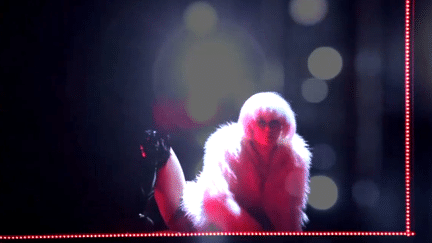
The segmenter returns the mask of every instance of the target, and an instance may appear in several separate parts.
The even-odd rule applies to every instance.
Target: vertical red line
[[[405,5],[405,168],[406,190],[406,235],[409,236],[411,235],[410,218],[410,162],[411,155],[410,144],[410,132],[411,128],[410,124],[411,120],[411,93],[410,74],[411,76],[410,67],[411,39],[410,39],[412,31],[411,32],[411,27],[413,8],[414,4],[413,3],[414,0],[406,0]]]

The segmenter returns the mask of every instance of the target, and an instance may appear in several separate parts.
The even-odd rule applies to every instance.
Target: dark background
[[[150,180],[150,173],[141,166],[137,145],[145,129],[155,126],[152,116],[152,103],[155,98],[152,86],[152,67],[161,44],[173,30],[184,9],[191,1],[2,1],[0,7],[1,63],[0,108],[1,136],[0,161],[0,217],[2,224],[0,235],[130,232],[141,232],[147,230],[138,216],[144,200],[140,197],[139,184]],[[403,85],[404,1],[381,0],[380,4],[384,59],[382,76],[384,99],[382,119],[382,171],[377,176],[384,191],[392,191],[377,210],[385,209],[385,201],[394,201],[389,224],[383,219],[366,216],[350,201],[343,202],[327,216],[308,209],[310,220],[307,231],[361,231],[405,231],[404,194],[404,128]],[[430,9],[424,1],[416,1],[416,61],[414,81],[413,154],[413,215],[412,230],[418,233],[417,239],[430,239],[430,209],[431,187],[425,182],[431,175],[429,138],[431,134],[431,94],[432,90],[430,48]],[[349,81],[337,88],[344,91],[342,101],[330,103],[343,111],[344,125],[339,136],[335,136],[337,152],[345,165],[330,173],[346,179],[340,179],[344,183],[352,183],[352,173],[357,173],[353,164],[348,162],[356,160],[354,132],[359,115],[353,111],[356,106],[355,91],[351,87],[356,81],[353,68],[349,65],[341,77]],[[337,40],[342,49],[350,50],[355,48],[359,25],[352,17],[358,15],[358,1],[334,1],[338,7],[336,11],[345,22],[336,25],[344,31]],[[287,83],[283,92],[298,114],[299,132],[313,145],[329,134],[319,134],[318,122],[302,126],[302,105],[291,88],[297,84]],[[187,130],[174,132],[173,147],[181,161],[193,161],[203,153],[199,146],[188,142],[192,135]],[[230,6],[233,12],[252,12],[260,7],[261,1],[234,1]],[[182,162],[188,180],[193,178],[195,165]],[[261,44],[265,38],[261,36],[262,25],[251,32]],[[330,40],[319,39],[316,32],[313,36],[317,44],[326,44]],[[347,51],[348,63],[354,63],[354,52]],[[340,188],[342,195],[349,194],[350,186]],[[286,43],[292,46],[297,39],[286,37]],[[145,22],[136,22],[143,12]],[[293,53],[300,55],[301,50],[295,49]],[[320,171],[312,168],[312,175]],[[291,25],[285,16],[285,25]],[[287,52],[293,48],[282,47]]]

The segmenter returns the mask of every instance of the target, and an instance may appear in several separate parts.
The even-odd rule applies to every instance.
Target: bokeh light
[[[214,8],[209,4],[205,2],[196,2],[192,4],[185,10],[184,15],[184,19],[187,29],[200,36],[210,33],[215,29],[217,24],[218,18],[217,14]]]
[[[310,180],[310,185],[311,191],[308,200],[308,204],[312,207],[319,210],[326,210],[332,207],[336,202],[338,198],[338,188],[333,180],[326,176],[313,176]]]
[[[244,101],[258,91],[267,90],[282,91],[276,87],[283,87],[283,71],[279,62],[271,61],[271,71],[265,69],[266,58],[263,49],[250,33],[240,26],[227,20],[220,20],[216,30],[203,38],[199,38],[184,26],[172,33],[157,53],[156,59],[153,68],[153,91],[157,100],[166,97],[177,102],[176,107],[181,107],[181,113],[177,108],[167,109],[166,113],[171,113],[169,121],[164,119],[171,129],[179,128],[189,129],[208,125],[213,126],[225,120],[236,120],[234,113],[237,113]],[[186,116],[185,122],[180,122],[176,115]],[[270,73],[275,71],[277,75]],[[264,72],[271,75],[263,75]],[[162,122],[160,118],[157,123]]]
[[[196,140],[200,147],[204,148],[205,143],[209,137],[214,131],[215,133],[215,128],[212,126],[205,126],[198,131],[195,136]]]
[[[328,93],[328,85],[325,81],[317,79],[308,79],[303,82],[301,88],[302,95],[305,100],[312,103],[318,103],[322,101],[327,97]]]
[[[341,56],[339,52],[333,48],[329,47],[319,47],[312,52],[308,58],[308,68],[310,72],[315,78],[324,80],[328,80],[332,79],[338,75],[342,69],[343,62]]]
[[[368,179],[365,179],[355,182],[352,188],[352,193],[354,201],[360,206],[374,207],[376,204],[379,198],[380,193],[379,190],[377,186],[372,180]]]
[[[239,80],[238,87],[234,87],[231,93],[231,97],[233,100],[233,106],[236,110],[240,110],[241,107],[248,98],[254,94],[256,90],[255,91],[256,86],[254,82],[253,82],[248,79],[241,79],[243,80]]]
[[[212,119],[216,115],[218,107],[219,98],[213,95],[209,95],[210,93],[199,92],[195,92],[190,95],[186,103],[186,111],[189,117],[193,119],[196,123],[204,123]]]
[[[297,23],[303,25],[309,26],[314,25],[318,23],[324,19],[328,11],[328,6],[326,0],[292,0],[289,4],[289,12],[293,20]]]
[[[190,48],[186,56],[184,64],[185,77],[188,85],[191,88],[197,89],[198,91],[207,90],[214,92],[220,93],[221,91],[238,82],[242,77],[244,66],[241,59],[241,55],[232,43],[222,40],[216,40],[197,44]]]
[[[186,109],[189,116],[196,121],[201,123],[209,120],[216,114],[219,101],[223,99],[233,91],[241,89],[241,83],[244,79],[245,67],[242,61],[240,52],[236,48],[234,44],[224,40],[216,40],[197,44],[191,47],[187,53],[183,65],[185,82],[188,87],[188,95],[189,97]]]
[[[157,128],[167,130],[165,131],[173,132],[179,129],[190,129],[196,127],[196,124],[190,119],[185,110],[184,101],[176,99],[161,96],[156,100],[152,103],[153,118]]]
[[[336,161],[336,153],[332,147],[330,145],[326,144],[318,144],[313,147],[312,150],[313,151],[312,166],[317,169],[324,170],[330,169],[335,163]]]

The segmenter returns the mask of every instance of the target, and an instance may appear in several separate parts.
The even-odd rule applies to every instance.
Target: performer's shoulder
[[[241,141],[243,134],[243,130],[241,126],[237,123],[227,123],[218,127],[214,133],[210,135],[205,144],[204,151],[204,167],[207,168],[202,170],[210,173],[214,173],[219,170],[221,170],[225,173],[231,174],[232,172],[229,165],[231,161],[235,161],[238,156],[239,152],[241,148]]]
[[[293,136],[289,141],[285,139],[282,140],[282,145],[286,147],[294,152],[298,160],[308,168],[310,168],[311,158],[312,158],[312,154],[309,147],[307,143],[299,134],[295,133]]]
[[[216,130],[209,138],[222,136],[225,138],[227,138],[235,136],[243,136],[244,131],[243,130],[242,126],[238,123],[234,122],[228,122],[230,123],[225,123],[220,125]]]
[[[215,132],[210,135],[205,144],[205,150],[213,149],[217,149],[217,148],[225,150],[229,148],[237,148],[240,143],[242,137],[244,133],[243,129],[240,124],[233,122],[227,123],[221,125],[217,128]]]

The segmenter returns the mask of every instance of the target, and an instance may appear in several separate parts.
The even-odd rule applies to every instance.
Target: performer
[[[186,182],[179,162],[174,152],[169,145],[167,137],[157,136],[156,131],[149,131],[149,135],[141,147],[143,157],[155,165],[157,173],[155,178],[154,195],[162,217],[170,230],[177,231],[282,231],[301,231],[307,221],[305,211],[309,187],[309,173],[311,154],[305,142],[296,132],[295,114],[288,103],[276,93],[265,92],[253,95],[242,106],[238,121],[223,125],[214,132],[205,143],[205,149],[203,169],[194,181]]]

